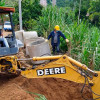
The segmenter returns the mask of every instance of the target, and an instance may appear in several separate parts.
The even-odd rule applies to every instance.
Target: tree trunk
[[[80,20],[80,16],[81,6],[81,0],[80,0],[79,9],[78,21],[78,25]]]

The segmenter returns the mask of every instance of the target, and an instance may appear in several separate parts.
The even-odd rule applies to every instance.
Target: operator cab
[[[2,25],[1,23],[5,23],[4,22],[6,18],[5,14],[6,15],[7,15],[9,19],[11,24],[11,28],[12,30],[11,29],[11,34],[9,34],[5,36],[1,37],[3,36],[0,36],[0,56],[5,56],[12,55],[18,53],[19,49],[16,37],[15,36],[14,27],[12,17],[12,13],[15,12],[15,8],[9,7],[0,7],[0,22],[1,22],[0,24],[2,28],[3,24]],[[3,31],[3,27],[1,30],[0,28],[0,31]]]

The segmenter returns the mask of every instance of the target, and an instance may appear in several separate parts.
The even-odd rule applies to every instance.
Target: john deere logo
[[[54,67],[56,68],[51,68],[41,69],[37,70],[37,75],[39,76],[48,75],[61,74],[65,74],[66,72],[66,71],[65,67]]]

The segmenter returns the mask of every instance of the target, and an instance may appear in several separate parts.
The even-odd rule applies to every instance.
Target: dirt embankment
[[[44,95],[47,99],[48,100],[85,100],[82,97],[81,90],[83,86],[83,84],[80,84],[73,82],[62,79],[52,78],[35,79],[28,79],[22,76],[16,77],[13,76],[0,74],[0,100],[35,100],[34,97],[37,97],[33,94],[27,93],[27,91],[40,94]],[[83,95],[86,99],[90,99],[92,98],[92,94],[89,90],[88,87],[85,87],[84,92],[83,90]],[[21,50],[18,55],[18,58],[26,58],[23,50]],[[21,64],[23,64],[23,66],[29,66],[30,64],[30,62],[25,62]]]
[[[37,93],[45,95],[45,97],[49,100],[84,100],[81,95],[81,91],[83,84],[80,84],[69,81],[62,79],[51,78],[37,79],[29,79],[25,78],[22,76],[17,77],[13,77],[5,75],[0,75],[0,100],[34,100],[35,95],[34,94],[30,94],[25,91],[27,91],[35,93]],[[84,97],[88,99],[92,98],[92,96],[88,88],[89,87],[85,87],[83,94]]]

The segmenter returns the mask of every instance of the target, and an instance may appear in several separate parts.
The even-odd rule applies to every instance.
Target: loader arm
[[[98,71],[93,71],[89,69],[86,65],[84,65],[77,61],[71,58],[66,55],[61,56],[63,55],[59,56],[55,56],[41,57],[36,57],[30,58],[34,61],[43,60],[51,60],[58,59],[55,61],[53,61],[47,64],[39,65],[35,67],[37,68],[31,69],[26,69],[26,70],[21,72],[21,75],[28,78],[46,78],[50,77],[61,78],[72,81],[78,83],[83,83],[84,85],[86,79],[86,84],[90,86],[91,84],[91,90],[97,94],[100,94],[100,72]],[[94,99],[99,97],[93,93],[93,97]],[[86,73],[87,71],[87,75]],[[98,100],[100,100],[99,98]]]

